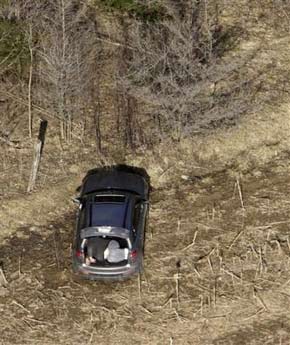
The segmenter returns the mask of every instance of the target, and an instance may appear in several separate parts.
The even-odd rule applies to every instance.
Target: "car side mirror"
[[[79,197],[76,197],[72,198],[72,200],[75,204],[80,205],[81,203],[81,198]]]

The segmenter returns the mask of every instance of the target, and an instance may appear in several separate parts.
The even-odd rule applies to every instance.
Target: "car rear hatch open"
[[[131,248],[131,244],[128,229],[101,226],[99,227],[91,227],[82,229],[80,234],[81,240],[81,248],[80,248],[83,260],[83,266],[85,266],[91,270],[111,271],[122,267],[126,267],[129,263],[129,255]]]

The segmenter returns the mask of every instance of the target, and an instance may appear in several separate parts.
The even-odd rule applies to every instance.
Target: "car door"
[[[135,237],[133,241],[134,241],[133,247],[134,247],[139,251],[143,253],[144,245],[145,231],[146,219],[148,211],[148,202],[145,201],[141,199],[136,199],[135,206],[134,204],[133,225],[133,237]]]
[[[79,199],[79,205],[76,216],[76,229],[75,231],[73,249],[78,250],[80,247],[81,241],[80,236],[80,232],[82,228],[86,227],[87,210],[86,209],[86,200],[84,199]]]

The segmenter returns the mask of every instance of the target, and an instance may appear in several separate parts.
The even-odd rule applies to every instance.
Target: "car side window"
[[[138,227],[141,213],[141,202],[137,202],[135,205],[134,209],[133,222],[133,230],[134,240],[136,237],[136,232],[138,231]]]
[[[86,225],[86,209],[87,208],[83,207],[79,210],[79,228],[81,229],[85,227]]]

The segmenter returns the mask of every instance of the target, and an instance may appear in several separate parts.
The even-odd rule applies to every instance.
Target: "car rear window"
[[[125,201],[125,196],[123,195],[96,195],[94,198],[94,202],[97,203],[124,203]]]
[[[121,204],[113,203],[109,204],[103,203],[94,203],[91,207],[91,226],[107,226],[120,227],[124,227],[125,223],[126,209],[126,204]]]

